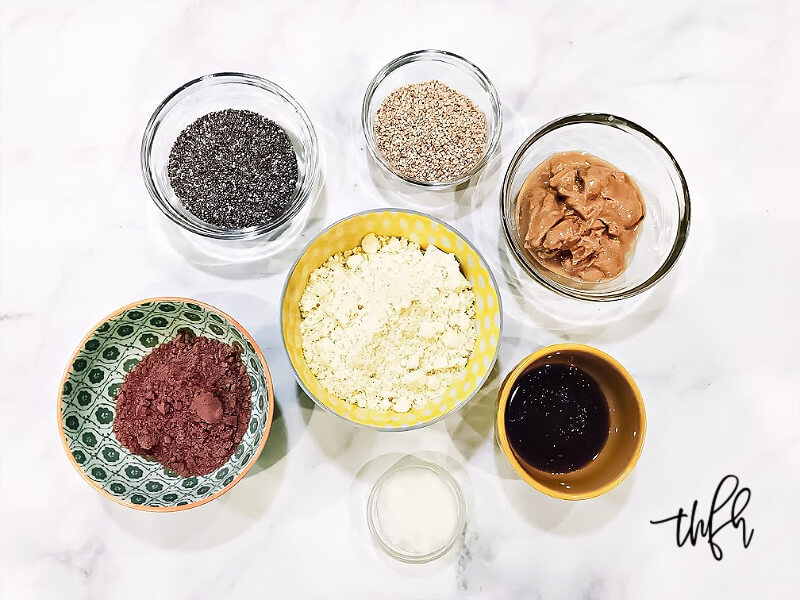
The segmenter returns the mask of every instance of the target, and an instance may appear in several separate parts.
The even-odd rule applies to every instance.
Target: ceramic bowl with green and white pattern
[[[268,436],[274,409],[272,380],[265,360],[256,343],[243,327],[223,312],[199,301],[182,298],[153,298],[130,304],[109,315],[84,338],[73,355],[64,375],[58,401],[58,420],[63,445],[73,465],[94,488],[118,503],[137,509],[162,512],[188,509],[208,502],[228,491],[241,479],[259,457]],[[228,461],[214,472],[204,476],[182,477],[157,462],[132,453],[118,442],[113,431],[117,392],[126,374],[155,347],[174,338],[184,330],[242,348],[242,359],[247,368],[252,390],[250,423],[241,443]]]

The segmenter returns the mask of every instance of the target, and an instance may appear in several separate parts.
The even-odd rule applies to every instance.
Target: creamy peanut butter
[[[609,163],[591,154],[575,151],[555,154],[541,164],[528,176],[519,193],[516,205],[516,224],[524,246],[539,262],[552,271],[580,281],[596,282],[614,278],[625,269],[628,255],[636,240],[639,225],[645,216],[645,206],[641,192],[632,178]]]

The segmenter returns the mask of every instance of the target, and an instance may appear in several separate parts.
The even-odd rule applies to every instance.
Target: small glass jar
[[[257,76],[232,72],[224,72],[202,76],[183,85],[173,92],[158,106],[146,126],[141,147],[141,167],[146,187],[156,205],[168,218],[188,231],[205,237],[223,240],[248,240],[276,230],[289,223],[298,213],[311,195],[319,176],[319,152],[316,132],[306,112],[289,93],[276,84]],[[208,113],[226,109],[250,110],[264,116],[278,124],[290,138],[297,158],[298,168],[298,179],[295,191],[284,212],[274,220],[261,225],[235,229],[221,227],[201,220],[186,209],[171,187],[167,172],[170,151],[179,134],[194,121]]]
[[[652,287],[669,272],[682,252],[688,235],[690,219],[690,197],[684,175],[672,154],[654,135],[642,127],[624,118],[602,113],[583,113],[560,118],[539,128],[524,141],[513,157],[506,172],[500,195],[501,217],[508,247],[525,272],[541,285],[561,295],[577,299],[604,302],[632,297]],[[645,217],[639,227],[638,237],[625,270],[615,278],[595,283],[577,281],[551,271],[537,260],[524,246],[516,224],[518,194],[529,174],[553,154],[567,151],[587,152],[609,162],[632,177],[642,192],[645,205]]]
[[[462,490],[454,477],[439,465],[408,455],[397,462],[378,478],[371,491],[367,505],[367,521],[370,532],[381,549],[393,558],[406,563],[426,563],[441,557],[449,551],[463,532],[466,520],[466,505]],[[381,505],[381,495],[389,482],[400,473],[408,472],[421,469],[425,474],[431,473],[451,492],[454,510],[453,526],[451,533],[443,543],[430,548],[425,552],[412,552],[392,542],[382,524]]]
[[[361,116],[362,128],[369,152],[382,171],[407,183],[424,189],[441,190],[453,188],[467,181],[483,168],[498,146],[502,129],[502,111],[498,93],[488,77],[475,65],[466,59],[452,53],[440,50],[418,50],[398,57],[383,67],[369,83],[363,100]],[[487,143],[481,158],[465,173],[455,180],[443,181],[418,181],[407,177],[395,171],[384,158],[377,146],[374,134],[374,122],[377,111],[384,99],[393,91],[403,86],[435,79],[451,87],[471,99],[485,113],[488,128]]]

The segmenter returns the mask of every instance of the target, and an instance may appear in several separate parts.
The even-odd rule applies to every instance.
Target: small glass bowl
[[[485,165],[498,146],[502,129],[502,111],[498,93],[488,77],[475,65],[466,59],[455,54],[440,50],[418,50],[400,56],[383,67],[375,76],[367,87],[363,101],[361,116],[362,129],[370,153],[377,164],[383,171],[412,185],[427,189],[449,189],[467,181]],[[447,181],[418,181],[407,177],[393,170],[379,150],[375,142],[373,125],[377,111],[386,96],[402,86],[436,79],[470,98],[486,115],[488,128],[487,143],[482,156],[470,170],[458,179]]]
[[[582,113],[561,118],[543,126],[527,138],[514,155],[505,174],[500,197],[501,216],[507,244],[523,269],[535,280],[547,288],[564,296],[584,300],[606,302],[632,297],[652,287],[669,272],[682,252],[688,234],[690,221],[690,197],[684,175],[672,154],[654,135],[635,123],[613,115],[598,113]],[[639,227],[639,234],[625,270],[615,278],[597,283],[581,282],[554,273],[541,264],[524,246],[516,226],[516,200],[524,181],[537,166],[553,154],[566,151],[588,152],[611,163],[632,177],[640,188],[644,199],[646,215]]]
[[[399,460],[378,478],[370,493],[367,504],[367,522],[369,530],[379,547],[391,557],[402,562],[411,563],[426,563],[441,557],[451,549],[463,531],[466,521],[466,503],[460,486],[453,476],[443,468],[436,464],[423,460],[411,455],[407,455]],[[381,528],[381,521],[378,507],[380,495],[384,484],[399,472],[410,469],[425,469],[437,476],[450,490],[453,494],[456,511],[456,520],[452,534],[444,544],[424,554],[415,554],[393,545]]]
[[[157,108],[147,124],[142,141],[140,160],[145,184],[156,205],[168,218],[190,232],[211,238],[226,240],[249,240],[275,230],[287,223],[297,214],[311,195],[319,175],[319,156],[317,135],[307,114],[291,95],[278,85],[257,76],[233,72],[224,72],[202,76],[183,85],[169,95]],[[293,145],[298,161],[298,181],[294,195],[281,217],[267,224],[237,229],[220,227],[201,220],[186,209],[171,187],[167,173],[169,154],[178,135],[195,120],[209,113],[230,108],[252,110],[272,120],[285,130]]]

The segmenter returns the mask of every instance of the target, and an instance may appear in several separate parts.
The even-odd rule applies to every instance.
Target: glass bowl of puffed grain
[[[378,167],[384,172],[417,187],[436,190],[449,189],[466,182],[484,167],[498,146],[502,128],[502,112],[498,93],[486,74],[469,60],[452,53],[440,50],[418,50],[398,57],[381,68],[368,85],[363,99],[361,121],[368,150]]]

